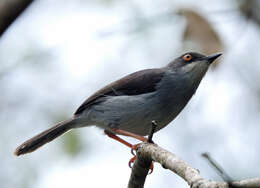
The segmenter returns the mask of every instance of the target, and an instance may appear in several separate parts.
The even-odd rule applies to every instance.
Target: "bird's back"
[[[185,106],[188,102],[194,93],[196,89],[189,87],[187,91],[187,83],[186,85],[187,80],[183,80],[177,79],[179,73],[173,72],[166,72],[166,77],[162,79],[160,83],[156,86],[156,90],[152,91],[152,92],[135,95],[107,96],[102,102],[92,106],[88,114],[89,118],[95,125],[104,129],[117,128],[141,135],[148,135],[151,128],[151,121],[154,120],[156,121],[158,125],[156,131],[157,131],[169,124],[181,111]]]

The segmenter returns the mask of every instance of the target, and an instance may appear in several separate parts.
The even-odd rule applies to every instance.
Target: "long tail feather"
[[[73,126],[76,122],[76,119],[69,119],[69,120],[61,122],[48,129],[37,135],[26,141],[18,147],[16,149],[14,153],[17,156],[24,154],[26,154],[34,151],[45,144],[53,140],[63,134],[69,130],[73,128]]]

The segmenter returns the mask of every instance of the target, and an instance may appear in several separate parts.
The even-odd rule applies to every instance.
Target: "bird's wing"
[[[164,74],[164,70],[160,69],[147,69],[145,70],[139,71],[126,76],[110,84],[99,90],[91,96],[76,110],[75,115],[77,115],[84,111],[85,109],[94,104],[98,103],[102,101],[101,99],[107,96],[112,96],[133,95],[138,95],[147,93],[155,91],[156,86],[157,84],[162,78]]]

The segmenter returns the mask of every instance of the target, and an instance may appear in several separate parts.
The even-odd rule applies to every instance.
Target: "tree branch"
[[[137,158],[133,166],[131,176],[128,184],[128,188],[143,188],[144,186],[145,181],[146,177],[149,172],[151,164],[152,164],[152,160],[148,158],[142,157],[138,157],[141,156],[137,154]]]
[[[6,30],[13,22],[28,6],[33,0],[1,0],[0,3],[0,36],[2,36],[2,35]]]
[[[172,171],[178,175],[182,178],[189,184],[191,188],[227,188],[229,187],[228,183],[224,182],[218,182],[207,180],[201,177],[198,170],[193,168],[184,161],[168,151],[154,144],[146,143],[141,143],[137,149],[137,158],[134,164],[128,186],[128,188],[141,188],[144,186],[144,182],[149,170],[150,164],[149,162],[154,161],[160,163],[163,167]],[[234,181],[230,183],[233,187],[254,188],[260,188],[260,178],[252,178],[254,179],[249,179],[238,181]]]

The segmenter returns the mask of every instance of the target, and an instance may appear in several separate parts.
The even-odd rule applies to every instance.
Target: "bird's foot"
[[[136,151],[138,147],[139,144],[136,144],[134,145],[124,140],[113,133],[107,130],[105,130],[104,133],[111,138],[131,148],[131,153],[135,156],[131,158],[128,164],[130,168],[132,168],[132,164],[136,159]],[[141,136],[130,133],[131,137],[133,137],[133,134],[135,139],[136,137],[139,141],[140,140],[144,142],[147,142],[147,138]],[[129,136],[129,134],[125,132],[127,131],[115,130],[117,131],[113,130],[116,132],[123,135],[128,136]],[[153,166],[154,168],[153,161],[150,168],[150,170],[149,174],[151,174],[153,171]],[[150,143],[154,143],[153,142],[150,138]]]
[[[136,156],[135,156],[131,158],[128,163],[128,165],[131,169],[133,166],[133,164],[136,159]]]
[[[131,169],[133,166],[134,161],[136,160],[136,156],[135,156],[130,159],[128,164]],[[154,162],[152,161],[149,171],[149,175],[150,174],[153,172],[154,166]]]
[[[134,144],[136,145],[132,145],[131,150],[131,154],[135,156],[136,156],[136,152],[139,144]]]
[[[131,152],[133,156],[129,161],[128,164],[131,169],[133,166],[134,161],[135,163],[136,157],[136,151],[139,144],[134,144],[136,145],[132,145],[131,150]],[[154,167],[153,160],[152,162],[149,170],[149,174],[151,174],[153,171]]]

